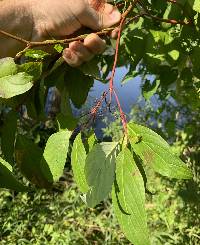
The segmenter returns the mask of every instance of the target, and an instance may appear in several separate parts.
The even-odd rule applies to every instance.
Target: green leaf
[[[77,69],[71,69],[66,73],[65,78],[66,82],[66,86],[69,92],[69,96],[73,103],[77,108],[79,108],[84,104],[86,100],[90,89],[93,85],[94,82],[93,79],[88,76],[85,75]]]
[[[87,205],[90,207],[94,207],[106,198],[110,192],[114,181],[115,169],[115,160],[117,152],[118,144],[117,142],[104,142],[100,144],[96,144],[92,149],[87,156],[86,161],[85,169],[86,179],[90,189],[87,193],[86,198]]]
[[[0,188],[5,188],[17,191],[26,191],[29,189],[21,183],[16,179],[12,173],[12,167],[4,160],[0,157]]]
[[[166,141],[160,136],[156,133],[148,128],[134,123],[128,123],[128,129],[129,139],[132,147],[134,151],[142,160],[146,164],[150,166],[157,172],[164,176],[172,178],[183,179],[188,179],[192,178],[192,173],[187,167],[185,163],[177,156],[173,153],[170,147]],[[135,142],[135,138],[139,135],[141,139],[139,142]]]
[[[145,34],[136,29],[131,31],[130,31],[125,39],[125,48],[128,54],[131,58],[131,66],[135,69],[138,64],[143,57],[145,53],[146,39]],[[133,44],[134,42],[134,46]]]
[[[122,80],[121,83],[124,84],[130,81],[131,80],[132,80],[139,75],[139,72],[135,70],[133,72],[132,70],[126,74]]]
[[[56,44],[54,47],[54,48],[58,53],[62,53],[62,52],[64,49],[64,47],[60,44]]]
[[[69,144],[69,140],[71,135],[71,131],[63,130],[59,132],[51,135],[48,140],[45,148],[43,156],[45,161],[48,166],[51,175],[48,174],[46,177],[48,177],[49,181],[55,181],[59,180],[59,179],[63,173],[64,168],[67,156]]]
[[[4,123],[1,129],[1,149],[4,156],[4,159],[13,165],[14,161],[14,152],[15,136],[17,128],[17,113],[12,111],[10,111],[6,116]]]
[[[43,59],[48,56],[49,56],[49,53],[46,52],[42,50],[41,50],[30,49],[26,51],[25,56],[30,58],[37,59]]]
[[[0,59],[0,78],[7,76],[16,74],[17,72],[17,65],[15,63],[13,58],[8,58],[10,57],[6,58]]]
[[[76,138],[73,144],[73,146],[71,156],[71,161],[74,177],[75,180],[81,192],[85,193],[88,191],[89,187],[88,187],[85,175],[84,168],[85,170],[86,152],[83,143],[82,144],[81,134],[79,134]]]
[[[145,208],[145,191],[143,179],[130,151],[126,148],[118,154],[116,161],[116,181],[114,186],[113,184],[112,198],[114,209],[116,215],[120,225],[125,235],[133,244],[140,245],[146,245],[150,244],[147,226],[147,220]]]
[[[63,130],[67,129],[71,131],[75,129],[78,122],[78,120],[74,117],[72,116],[74,115],[67,114],[69,115],[65,115],[61,113],[59,113],[56,118],[57,118],[58,126],[59,126],[59,130]]]
[[[194,10],[200,13],[200,1],[198,0],[194,0],[193,3],[193,10]]]
[[[61,99],[60,112],[57,116],[58,123],[59,125],[59,129],[67,129],[71,131],[71,130],[75,129],[76,125],[77,125],[78,121],[73,115],[73,114],[70,102],[69,95],[69,94],[66,87],[59,88],[61,96]]]
[[[18,73],[14,75],[10,75],[0,78],[0,97],[3,98],[7,99],[24,93],[31,89],[33,85],[32,78],[32,76],[25,74],[27,73],[21,72],[23,73]]]
[[[169,52],[168,53],[172,58],[172,59],[176,61],[177,60],[178,60],[180,53],[178,50],[172,50]]]
[[[18,166],[24,176],[31,182],[37,186],[42,188],[46,188],[50,187],[51,183],[47,181],[47,179],[44,174],[42,170],[42,168],[44,168],[41,163],[42,156],[43,152],[41,148],[40,148],[29,139],[27,137],[19,135],[17,138],[15,146],[15,159]]]
[[[100,71],[98,65],[99,61],[98,58],[93,58],[92,60],[85,63],[80,66],[79,69],[86,75],[92,76],[94,78],[101,79],[101,76]]]
[[[152,83],[151,81],[147,79],[145,82],[145,83],[142,87],[142,94],[145,99],[148,100],[155,94],[160,84],[160,81],[158,80],[154,80]]]
[[[88,138],[87,144],[88,142],[88,148],[87,146],[88,149],[87,150],[88,152],[92,150],[93,146],[97,143],[97,139],[95,133],[92,131]]]
[[[39,79],[42,73],[42,66],[43,68],[42,62],[29,62],[18,66],[18,72],[24,72],[33,77],[33,80],[35,80]]]

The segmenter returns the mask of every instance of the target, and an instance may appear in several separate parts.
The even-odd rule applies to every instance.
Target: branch
[[[29,44],[29,41],[26,40],[22,38],[11,34],[7,32],[0,29],[0,34],[1,34],[8,37],[20,42],[27,45]]]
[[[34,42],[32,42],[17,36],[9,33],[5,31],[0,29],[0,34],[1,34],[7,37],[11,38],[24,44],[26,47],[16,55],[16,58],[19,58],[29,49],[37,47],[52,46],[53,46],[57,44],[65,45],[71,43],[69,42],[77,41],[81,41],[85,39],[89,34],[84,34],[73,38],[69,38],[60,40],[49,40]],[[116,28],[114,27],[110,27],[94,33],[100,36],[108,35],[110,33]]]
[[[165,19],[152,15],[143,3],[139,0],[138,1],[138,3],[145,12],[141,14],[143,15],[142,16],[146,17],[150,17],[150,18],[160,22],[171,23],[169,24],[176,25],[178,24],[183,25],[193,25],[192,21],[191,20],[189,21],[182,21],[171,19]],[[166,0],[172,3],[177,3],[176,0]]]
[[[165,0],[170,3],[175,4],[183,11],[183,13],[187,15],[192,25],[193,23],[194,25],[194,22],[187,9],[188,8],[184,8],[184,6],[180,3],[176,1],[178,0]]]
[[[52,46],[57,44],[66,45],[74,41],[81,41],[85,39],[89,34],[85,34],[72,38],[63,39],[59,40],[49,40],[34,42],[27,40],[12,34],[0,29],[0,34],[6,36],[22,43],[25,45],[25,48],[16,55],[15,59],[19,58],[29,49],[37,47]],[[168,23],[175,25],[177,24],[186,25],[191,25],[193,24],[192,20],[186,22],[184,21],[180,21],[172,19],[163,19],[156,16],[151,15],[147,8],[144,6],[140,0],[134,0],[133,2],[126,11],[122,14],[122,18],[119,26],[117,27],[122,30],[122,27],[127,16],[133,8],[138,3],[142,8],[145,12],[146,13],[141,13],[133,17],[128,20],[127,24],[141,17],[149,17],[157,21]],[[95,34],[102,36],[110,34],[116,27],[110,27],[112,28],[107,28],[97,32]],[[174,4],[178,4],[179,7],[183,7],[182,5],[180,6],[176,0],[165,0],[167,1]]]
[[[144,13],[143,16],[150,17],[150,18],[160,22],[171,23],[169,24],[176,25],[178,24],[183,25],[191,25],[193,24],[189,21],[182,21],[171,19],[163,19],[159,17],[151,15],[150,13]]]

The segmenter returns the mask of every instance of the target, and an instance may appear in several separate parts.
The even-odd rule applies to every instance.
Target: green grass
[[[15,194],[8,191],[0,191],[0,222],[0,244],[21,244],[81,244],[130,244],[124,237],[117,223],[112,211],[110,201],[106,202],[94,209],[87,208],[81,199],[76,186],[70,179],[65,184],[66,190],[63,194],[56,191],[50,193],[41,190],[36,193],[28,193],[13,195]]]
[[[35,193],[24,193],[18,194],[4,190],[0,191],[0,244],[18,245],[33,244],[50,244],[62,245],[66,244],[95,245],[130,244],[126,239],[121,231],[113,214],[112,207],[110,201],[104,202],[95,209],[87,208],[81,199],[80,194],[75,184],[72,180],[71,174],[67,173],[66,177],[67,181],[61,182],[54,191],[50,192],[42,190]],[[156,194],[147,197],[147,209],[152,245],[196,245],[200,244],[200,228],[199,226],[200,214],[197,209],[199,208],[198,204],[190,200],[186,203],[179,193],[184,192],[187,183],[172,181],[160,177],[152,173],[148,188]],[[65,191],[61,192],[64,187]]]

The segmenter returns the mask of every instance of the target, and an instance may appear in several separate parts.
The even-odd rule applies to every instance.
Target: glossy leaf
[[[146,245],[150,244],[147,226],[147,220],[145,208],[145,192],[143,179],[130,151],[126,148],[118,154],[116,161],[116,181],[114,185],[113,184],[112,198],[114,209],[116,215],[120,225],[125,235],[133,244],[142,245]]]
[[[85,169],[86,153],[83,143],[82,144],[81,134],[79,134],[76,138],[73,144],[73,146],[71,156],[71,161],[73,172],[74,178],[81,192],[85,193],[87,192],[89,188],[86,180],[85,173]]]
[[[166,141],[160,136],[156,133],[150,129],[140,125],[133,123],[128,123],[128,129],[129,139],[132,147],[134,151],[142,160],[146,164],[150,166],[157,172],[164,176],[172,178],[183,179],[188,179],[192,178],[192,173],[187,167],[185,163],[177,156],[173,153],[170,147]],[[134,140],[138,137],[139,140],[137,141]]]
[[[25,56],[30,58],[37,59],[43,59],[48,56],[50,55],[46,52],[42,50],[30,49],[26,51]]]
[[[104,142],[100,144],[96,144],[88,154],[86,160],[85,170],[86,178],[88,184],[90,188],[91,189],[87,192],[86,199],[87,205],[90,207],[94,207],[106,198],[110,192],[114,181],[115,169],[115,161],[118,148],[118,143],[116,142]]]

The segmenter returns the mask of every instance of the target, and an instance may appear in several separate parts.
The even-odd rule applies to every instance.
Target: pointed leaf
[[[89,187],[88,187],[86,179],[84,170],[85,168],[86,152],[83,143],[82,144],[81,134],[79,134],[76,138],[73,144],[72,152],[71,157],[71,161],[74,177],[77,184],[81,192],[85,193],[88,191]]]
[[[47,174],[50,181],[58,181],[61,176],[63,172],[67,156],[69,144],[69,140],[71,135],[71,131],[63,130],[50,136],[48,140],[43,154],[44,160],[48,166],[51,175]]]
[[[87,182],[90,187],[90,189],[87,194],[86,199],[87,203],[89,207],[93,207],[95,206],[106,198],[110,192],[114,181],[115,169],[115,160],[117,152],[117,148],[118,144],[117,142],[104,142],[100,144],[96,144],[92,149],[87,156],[86,160],[85,171]]]
[[[177,156],[173,153],[170,147],[166,141],[160,136],[156,133],[148,128],[134,123],[128,123],[128,129],[129,139],[132,147],[135,152],[142,160],[146,164],[150,166],[157,172],[164,176],[172,178],[183,179],[188,179],[192,178],[192,173],[187,167],[185,163]],[[134,140],[139,136],[140,140],[138,142]]]
[[[21,183],[16,179],[12,173],[12,169],[11,165],[4,160],[0,157],[0,188],[4,188],[11,189],[17,191],[26,191],[29,189]]]
[[[150,244],[148,236],[147,219],[145,209],[145,192],[143,179],[130,151],[126,148],[118,154],[116,161],[116,181],[114,187],[113,185],[112,197],[114,209],[116,215],[120,225],[125,235],[133,244],[142,245],[146,245]]]
[[[88,152],[91,151],[91,150],[96,143],[97,143],[97,139],[95,133],[94,132],[92,133],[91,134],[88,138]]]

